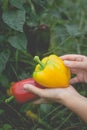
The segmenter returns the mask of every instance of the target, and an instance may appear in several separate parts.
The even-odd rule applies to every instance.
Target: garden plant
[[[22,104],[14,100],[8,103],[4,101],[11,96],[11,87],[14,83],[24,79],[31,78],[35,68],[36,63],[33,59],[35,55],[39,56],[41,58],[54,54],[60,56],[66,54],[74,54],[72,53],[78,54],[87,55],[87,0],[0,0],[0,130],[87,130],[87,125],[74,113],[64,106],[60,104],[56,103],[42,104],[36,105],[31,102],[33,101],[28,101]],[[75,84],[74,86],[78,92],[87,97],[87,84],[79,83],[81,84]]]

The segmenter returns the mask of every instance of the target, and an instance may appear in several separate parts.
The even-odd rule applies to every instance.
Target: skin
[[[33,86],[29,84],[25,84],[24,87],[27,91],[31,91],[32,92],[40,97],[38,100],[34,101],[35,104],[46,103],[51,102],[49,101],[53,102],[57,102],[62,104],[68,108],[79,116],[80,116],[83,121],[87,123],[87,98],[79,94],[72,85],[68,85],[70,86],[66,88],[55,88],[51,89],[45,88],[47,89],[42,89],[35,87],[31,87]],[[73,78],[71,78],[70,83],[71,84],[82,82],[87,83],[87,57],[82,55],[77,55],[73,54],[71,55],[67,55],[61,56],[62,60],[64,60],[65,65],[70,68],[72,74],[75,74],[75,77]]]
[[[64,61],[65,65],[71,69],[72,74],[75,74],[76,76],[70,80],[70,82],[71,84],[81,82],[87,83],[87,57],[82,55],[74,55],[73,54],[69,55],[61,56],[61,57]]]

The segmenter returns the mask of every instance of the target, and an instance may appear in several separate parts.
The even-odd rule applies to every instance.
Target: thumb
[[[24,84],[24,89],[37,95],[41,97],[44,97],[44,93],[43,89],[41,89],[33,85],[29,84]]]
[[[78,68],[85,69],[85,64],[83,62],[77,61],[72,61],[64,60],[64,64],[68,67],[73,68]]]

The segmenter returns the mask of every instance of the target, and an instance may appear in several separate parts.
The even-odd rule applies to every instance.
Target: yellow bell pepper
[[[41,85],[43,85],[45,87],[52,88],[56,88],[60,87],[64,88],[69,86],[69,81],[71,76],[70,71],[70,69],[64,65],[64,63],[62,59],[57,56],[53,54],[51,55],[50,55],[44,58],[40,61],[39,57],[37,56],[34,57],[34,60],[39,64],[37,64],[33,73],[33,77],[35,81]]]

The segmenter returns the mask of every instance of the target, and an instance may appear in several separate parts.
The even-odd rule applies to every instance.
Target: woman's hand
[[[69,100],[71,96],[72,99],[72,96],[77,95],[78,95],[78,92],[70,85],[69,87],[65,88],[52,88],[54,89],[50,88],[52,89],[47,88],[45,89],[41,89],[32,85],[28,84],[25,84],[24,87],[27,91],[33,92],[35,94],[39,96],[39,97],[40,98],[33,102],[36,104],[45,103],[52,101],[50,102],[57,102],[63,104],[64,104],[64,103],[65,100]]]
[[[29,84],[25,84],[24,87],[26,90],[31,92],[39,96],[40,99],[39,99],[33,102],[36,104],[45,103],[52,101],[50,102],[57,102],[62,104],[71,110],[79,116],[87,123],[87,98],[86,98],[82,96],[70,85],[69,87],[65,88],[52,88],[54,89],[50,88],[52,89],[47,88],[49,89],[44,89],[38,88]]]
[[[25,84],[24,87],[26,90],[31,92],[39,96],[39,99],[33,102],[37,104],[51,102],[49,101],[53,102],[57,102],[60,103],[64,105],[68,108],[74,112],[78,115],[87,123],[87,98],[82,96],[70,85],[69,87],[65,88],[56,88],[50,89],[48,88],[44,89],[38,88],[34,86],[33,86],[30,84]],[[75,74],[77,75],[69,81],[71,82],[69,83],[74,83],[83,82],[87,83],[87,57],[85,56],[79,55],[75,55],[71,54],[73,55],[69,55],[61,56],[61,57],[64,61],[65,65],[70,68],[72,73]]]
[[[76,76],[70,80],[70,84],[81,82],[87,83],[87,57],[82,55],[79,55],[72,54],[68,55],[61,56],[61,57],[64,61],[65,65],[71,69],[72,74],[76,74]]]

